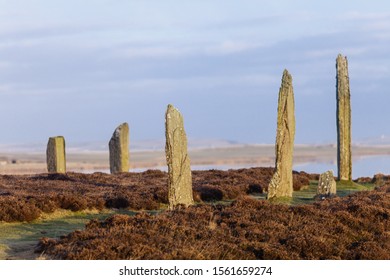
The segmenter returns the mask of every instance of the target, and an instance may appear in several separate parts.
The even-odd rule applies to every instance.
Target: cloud
[[[348,56],[354,100],[364,100],[370,93],[370,102],[387,103],[385,92],[389,86],[389,62],[388,48],[390,37],[388,25],[389,17],[387,13],[351,13],[345,17],[337,17],[338,12],[327,13],[308,9],[304,12],[286,9],[260,12],[247,13],[221,9],[222,14],[198,17],[194,12],[189,21],[184,14],[175,19],[167,9],[160,10],[154,7],[154,15],[161,16],[147,21],[147,9],[137,18],[125,17],[126,12],[112,24],[98,20],[109,16],[90,17],[83,11],[78,11],[79,15],[68,20],[64,15],[57,21],[52,14],[49,20],[35,21],[28,18],[19,24],[0,26],[0,95],[16,106],[7,108],[1,112],[4,119],[16,109],[26,114],[32,120],[26,120],[20,115],[21,122],[33,125],[37,111],[55,111],[51,103],[55,101],[64,114],[63,124],[71,129],[75,122],[68,122],[66,113],[81,126],[88,126],[83,120],[84,115],[100,124],[109,121],[116,122],[115,117],[137,119],[140,135],[148,135],[144,128],[145,111],[150,110],[146,116],[157,124],[149,130],[160,128],[159,112],[153,111],[168,102],[178,103],[195,116],[207,107],[203,120],[213,119],[214,123],[209,125],[209,132],[232,138],[248,134],[253,127],[240,128],[241,124],[255,115],[260,120],[271,112],[275,113],[275,105],[283,69],[287,68],[293,75],[298,117],[304,122],[306,131],[315,130],[320,122],[326,122],[333,118],[333,107],[335,88],[335,60],[338,53]],[[226,119],[231,116],[231,107],[240,104],[236,110],[236,133],[232,132]],[[376,114],[381,114],[383,119],[390,119],[388,111],[374,109]],[[313,134],[312,139],[331,136],[324,130],[322,135]],[[177,6],[174,14],[184,13]],[[220,114],[221,118],[213,118],[215,111]],[[114,112],[108,117],[101,111]],[[273,139],[274,130],[273,126],[269,133]],[[214,127],[221,127],[221,132],[216,131]],[[361,127],[370,131],[376,128]],[[122,7],[118,4],[112,12]],[[270,125],[261,123],[265,129]],[[159,8],[167,4],[160,2]],[[319,108],[324,111],[319,116]]]
[[[349,11],[345,13],[338,17],[339,20],[356,21],[363,21],[361,20],[368,21],[376,21],[389,20],[390,18],[390,13],[386,12],[369,12],[353,11]]]
[[[187,55],[191,55],[196,53],[196,48],[184,46],[156,46],[152,45],[150,46],[131,46],[119,49],[114,51],[114,57],[131,59],[152,58],[159,58],[178,57]]]
[[[217,45],[211,46],[205,48],[207,54],[216,55],[226,55],[235,53],[239,53],[258,48],[262,46],[262,44],[257,43],[253,43],[241,41],[235,41],[230,40],[222,42],[221,43]]]
[[[310,50],[306,51],[306,56],[310,58],[320,58],[332,56],[339,53],[340,52],[340,48],[327,48],[325,49],[320,49]],[[365,46],[366,47],[362,47],[356,46],[357,47],[353,47],[343,48],[343,52],[348,54],[349,55],[359,55],[367,53],[369,50],[369,48]]]
[[[376,36],[380,36],[382,32],[388,32],[390,28],[390,13],[386,12],[377,12],[373,13],[373,12],[369,13],[353,11],[354,12],[348,12],[339,17],[340,22],[346,22],[358,29],[366,31],[375,32]]]
[[[68,47],[81,49],[86,48],[94,48],[105,47],[105,39],[118,27],[108,24],[56,24],[48,26],[44,24],[33,24],[30,26],[23,26],[19,27],[15,26],[7,29],[0,30],[0,49],[5,50],[3,49],[21,48],[25,49],[32,48],[39,46],[45,49],[51,48],[54,46],[58,47],[60,44],[63,48]]]
[[[16,48],[21,48],[26,49],[41,45],[43,43],[41,40],[33,39],[21,39],[19,40],[4,40],[2,43],[0,40],[0,50],[4,50]]]
[[[223,88],[236,87],[243,87],[266,86],[274,83],[280,80],[280,77],[270,75],[252,74],[254,75],[232,76],[198,76],[183,78],[166,78],[144,79],[131,80],[119,82],[103,82],[96,85],[97,92],[116,92],[119,94],[140,94],[144,93],[153,94],[174,93],[181,92],[182,94],[186,94],[186,92],[203,91],[214,91],[213,95],[222,95],[225,91],[219,89]]]
[[[219,43],[208,42],[204,44],[184,45],[166,45],[153,43],[153,44],[141,46],[136,44],[126,47],[121,47],[114,51],[113,57],[131,59],[154,58],[166,58],[175,57],[211,55],[214,56],[226,55],[244,52],[261,47],[261,44],[256,44],[248,42],[227,40]]]
[[[0,40],[24,39],[52,37],[72,35],[76,34],[85,33],[96,31],[102,31],[103,27],[107,28],[107,25],[99,24],[100,25],[95,24],[91,25],[83,24],[62,24],[58,23],[53,25],[48,25],[44,23],[35,23],[27,25],[20,25],[22,26],[15,25],[7,28],[3,27],[0,31]]]
[[[0,84],[0,95],[8,94],[12,92],[14,88],[14,86],[9,84]]]
[[[14,64],[10,62],[4,61],[0,61],[0,71],[2,70],[11,68]]]

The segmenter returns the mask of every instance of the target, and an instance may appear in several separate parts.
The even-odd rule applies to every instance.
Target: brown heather
[[[60,174],[43,174],[32,176],[18,176],[4,175],[0,176],[0,221],[8,222],[19,221],[32,221],[40,217],[41,213],[50,213],[58,209],[65,209],[76,211],[88,209],[121,208],[137,210],[149,210],[165,208],[168,203],[167,173],[157,170],[150,170],[140,173],[122,173],[113,175],[101,173],[87,174],[74,173]],[[235,199],[239,196],[254,193],[261,193],[266,189],[273,172],[273,168],[252,168],[246,169],[223,171],[212,170],[208,171],[193,171],[193,195],[196,202],[206,201],[227,200]],[[302,172],[294,174],[295,189],[308,184],[310,176]]]
[[[239,259],[390,259],[390,225],[389,221],[390,211],[390,184],[371,191],[359,192],[343,198],[333,198],[310,205],[298,206],[276,205],[264,200],[257,200],[247,197],[241,197],[230,205],[201,205],[179,208],[156,215],[141,213],[134,216],[116,215],[101,222],[94,220],[87,225],[85,230],[74,232],[58,240],[42,238],[37,251],[43,253],[49,258],[63,259]]]

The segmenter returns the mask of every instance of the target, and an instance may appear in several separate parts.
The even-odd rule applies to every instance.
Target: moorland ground
[[[196,205],[185,209],[179,208],[173,211],[166,211],[167,199],[167,173],[159,170],[111,175],[102,173],[84,174],[70,172],[66,174],[8,175],[0,176],[0,225],[1,231],[0,258],[95,259],[390,259],[389,245],[390,187],[388,177],[362,178],[354,183],[338,184],[338,197],[316,202],[313,198],[315,194],[318,175],[294,172],[294,198],[289,201],[269,202],[264,199],[268,184],[273,174],[273,168],[248,168],[228,171],[211,170],[207,171],[193,171],[193,186]]]

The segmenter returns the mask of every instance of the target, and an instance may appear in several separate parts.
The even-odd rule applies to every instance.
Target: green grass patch
[[[294,198],[288,197],[276,197],[269,199],[269,202],[273,204],[286,204],[290,205],[292,203],[293,199]]]
[[[313,199],[316,194],[317,189],[318,181],[311,181],[309,186],[306,186],[302,188],[302,190],[293,192],[293,196],[292,198],[284,197],[278,198],[274,198],[270,200],[270,203],[276,204],[280,204],[297,205],[313,203],[315,199]],[[267,195],[268,194],[265,193],[261,194],[253,195],[253,198],[266,200],[267,199]]]
[[[338,181],[337,184],[337,195],[341,197],[348,195],[352,193],[360,191],[364,191],[373,190],[375,187],[375,185],[371,183],[357,183],[349,181]]]
[[[271,203],[280,204],[297,205],[310,204],[315,202],[314,198],[317,193],[318,181],[312,180],[314,181],[310,181],[310,184],[299,191],[293,191],[293,198],[279,198],[270,200]],[[337,196],[342,197],[346,196],[355,192],[373,190],[375,185],[371,183],[358,183],[346,181],[342,181],[340,182],[336,182],[337,186]],[[267,199],[265,194],[258,194],[253,196],[254,198],[259,199]]]
[[[303,188],[299,191],[294,191],[293,194],[293,198],[291,202],[291,205],[296,205],[309,204],[315,202],[314,197],[317,193],[318,181],[310,181],[310,185]]]
[[[63,235],[65,235],[76,230],[83,230],[86,223],[87,223],[92,219],[102,220],[114,214],[127,214],[132,215],[136,212],[122,210],[120,211],[112,211],[108,210],[101,212],[93,211],[73,212],[64,210],[62,211],[57,211],[38,220],[30,223],[25,222],[21,223],[0,223],[0,259],[35,259],[40,257],[33,252],[39,239],[43,237],[57,238]]]
[[[366,191],[374,189],[374,184],[368,183],[357,183],[349,181],[336,181],[337,188],[337,196],[342,197],[346,196],[355,192],[362,191]],[[293,199],[291,205],[309,204],[315,202],[314,197],[317,193],[318,181],[310,181],[310,185],[306,188],[300,191],[295,191],[293,194]]]

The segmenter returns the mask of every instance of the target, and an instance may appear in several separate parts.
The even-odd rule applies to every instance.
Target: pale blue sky
[[[286,67],[293,76],[297,120],[296,143],[336,143],[335,98],[335,59],[338,53],[348,56],[352,96],[353,142],[360,142],[368,138],[390,137],[389,89],[390,85],[390,1],[249,1],[119,0],[54,1],[50,0],[0,0],[0,122],[1,128],[0,143],[46,142],[49,136],[64,135],[69,142],[107,141],[117,125],[125,121],[130,123],[131,140],[160,139],[164,137],[164,112],[168,103],[174,104],[184,115],[187,134],[190,138],[223,139],[246,143],[275,143],[277,97],[282,73]]]

